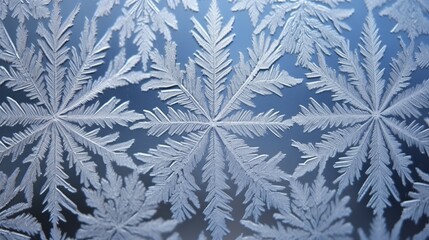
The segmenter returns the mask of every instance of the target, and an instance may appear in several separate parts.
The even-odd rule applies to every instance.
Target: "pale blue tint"
[[[429,237],[429,131],[428,127],[429,99],[429,2],[425,0],[370,0],[360,1],[330,0],[200,0],[176,0],[24,1],[0,0],[0,236],[6,239],[301,239],[425,239]]]

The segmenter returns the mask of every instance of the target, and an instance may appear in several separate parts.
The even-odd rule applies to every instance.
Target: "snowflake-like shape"
[[[232,19],[222,28],[222,19],[216,1],[212,1],[206,19],[208,26],[206,30],[195,18],[191,18],[195,27],[191,34],[202,48],[195,53],[195,60],[190,60],[184,73],[176,62],[176,44],[167,42],[164,57],[156,50],[151,56],[154,63],[152,75],[154,79],[143,84],[142,90],[160,89],[160,98],[172,106],[183,105],[183,110],[170,107],[166,113],[157,108],[152,111],[145,111],[147,120],[134,126],[148,129],[150,135],[160,136],[165,133],[172,135],[187,134],[180,140],[167,139],[166,143],[150,150],[148,154],[139,153],[135,156],[144,161],[145,172],[151,169],[155,186],[149,187],[148,196],[156,202],[171,202],[173,215],[176,219],[183,220],[192,216],[200,205],[195,193],[199,188],[194,179],[192,172],[199,161],[206,159],[203,169],[203,181],[207,183],[207,195],[205,200],[208,204],[204,212],[214,239],[221,239],[228,231],[225,219],[232,219],[231,214],[232,209],[228,203],[233,199],[225,192],[229,188],[225,171],[225,162],[229,163],[229,171],[238,187],[238,193],[247,188],[245,195],[245,204],[249,204],[245,212],[245,217],[252,215],[256,218],[260,215],[264,205],[275,206],[283,204],[286,196],[280,192],[284,187],[272,184],[286,177],[285,173],[277,167],[277,163],[282,160],[284,155],[280,153],[271,158],[257,153],[257,148],[248,146],[241,137],[259,137],[271,132],[278,136],[291,125],[291,120],[285,120],[283,116],[273,110],[257,114],[249,110],[239,109],[242,103],[254,107],[252,100],[257,94],[267,95],[273,93],[281,95],[280,88],[297,84],[302,80],[291,77],[285,71],[281,71],[273,63],[281,57],[281,49],[278,41],[272,41],[263,35],[253,38],[253,49],[249,49],[250,61],[246,62],[241,54],[239,63],[235,68],[235,73],[227,87],[226,81],[232,70],[227,47],[232,43],[234,35],[230,34],[234,20]],[[202,76],[197,78],[196,71],[197,65],[202,71]]]
[[[242,219],[242,223],[257,234],[250,237],[244,237],[243,240],[262,239],[294,239],[298,240],[317,239],[351,239],[351,234],[354,227],[344,219],[350,215],[351,210],[347,205],[350,198],[347,196],[340,199],[339,194],[334,190],[328,189],[325,185],[325,178],[319,174],[312,185],[303,184],[294,179],[290,181],[291,189],[291,196],[290,211],[278,213],[274,214],[275,219],[279,221],[277,227],[273,227],[260,223],[256,223]],[[284,225],[280,224],[281,221]]]
[[[417,121],[408,122],[409,118],[419,119],[422,115],[420,110],[429,107],[429,80],[410,88],[411,73],[417,69],[413,43],[408,46],[401,42],[403,49],[391,63],[391,69],[390,78],[387,84],[383,78],[384,70],[379,67],[386,47],[381,45],[376,24],[371,13],[367,18],[364,27],[360,52],[364,60],[360,60],[358,54],[348,50],[348,43],[344,43],[338,50],[339,60],[339,71],[346,74],[338,74],[326,64],[324,57],[320,53],[318,64],[314,63],[309,66],[310,72],[307,77],[320,79],[307,84],[310,89],[317,89],[317,93],[330,91],[334,101],[342,102],[335,104],[332,110],[324,104],[320,104],[311,98],[311,104],[307,107],[302,107],[302,112],[293,118],[295,122],[304,127],[304,131],[308,132],[317,129],[329,129],[328,133],[322,136],[322,141],[315,146],[311,144],[294,143],[304,154],[307,161],[296,169],[295,177],[313,169],[320,163],[322,171],[327,159],[345,151],[345,156],[339,158],[334,165],[341,174],[336,180],[341,188],[352,185],[356,179],[361,179],[361,172],[365,162],[369,159],[370,167],[364,172],[367,176],[358,193],[360,201],[368,192],[371,196],[368,205],[375,209],[376,214],[381,214],[386,206],[390,205],[388,198],[392,196],[399,202],[399,195],[392,178],[392,170],[396,172],[402,180],[403,184],[411,180],[411,156],[405,154],[401,149],[401,144],[398,139],[404,141],[407,145],[416,147],[423,153],[429,154],[429,129]]]
[[[81,239],[157,239],[162,240],[164,234],[172,231],[178,223],[175,220],[151,219],[156,212],[156,205],[148,204],[146,200],[146,189],[142,182],[138,179],[138,174],[134,173],[128,176],[124,179],[116,174],[111,167],[108,167],[106,178],[101,180],[101,187],[95,190],[85,188],[83,190],[87,198],[87,204],[94,209],[94,213],[90,215],[86,214],[79,214],[79,219],[82,223],[82,227],[78,230],[76,238]]]
[[[233,0],[235,3],[232,9],[235,11],[242,10],[248,10],[254,26],[256,26],[255,33],[259,33],[268,27],[272,35],[280,28],[280,39],[282,39],[282,46],[283,50],[289,53],[298,54],[297,60],[297,64],[305,67],[312,62],[312,57],[318,48],[322,50],[325,54],[329,54],[329,49],[336,47],[343,41],[342,30],[350,30],[350,27],[343,21],[353,14],[354,9],[344,9],[338,8],[339,4],[348,0],[292,0],[288,1],[280,0]],[[272,3],[272,11],[268,14],[258,23],[259,16],[267,3]]]
[[[97,41],[96,15],[90,20],[86,20],[80,39],[79,49],[67,47],[74,19],[80,9],[75,7],[63,22],[61,17],[59,3],[55,1],[51,13],[51,17],[47,28],[42,24],[37,25],[37,33],[41,36],[38,40],[40,50],[27,46],[27,31],[21,23],[16,32],[17,40],[15,44],[6,27],[0,21],[0,58],[10,64],[8,68],[0,66],[0,84],[4,84],[14,91],[24,91],[30,102],[20,103],[8,96],[7,101],[0,104],[0,126],[21,126],[25,130],[14,133],[11,137],[2,137],[0,144],[0,160],[11,155],[11,162],[21,158],[26,146],[33,146],[32,153],[22,160],[22,168],[27,167],[20,185],[29,201],[33,199],[33,184],[41,174],[46,178],[40,194],[45,194],[44,202],[46,211],[50,212],[50,220],[55,229],[60,220],[65,220],[61,212],[64,207],[74,212],[76,206],[64,192],[73,192],[77,190],[66,180],[70,177],[63,169],[64,160],[67,160],[69,167],[74,167],[81,178],[81,183],[86,186],[90,185],[99,186],[99,177],[96,171],[96,166],[88,152],[101,155],[105,162],[115,160],[118,165],[134,167],[133,161],[125,152],[134,141],[115,143],[118,133],[100,136],[100,128],[86,129],[95,126],[103,128],[107,126],[111,128],[115,125],[125,125],[129,122],[140,120],[143,116],[127,109],[128,102],[121,103],[114,97],[102,105],[98,101],[89,105],[85,105],[107,89],[119,87],[142,80],[147,75],[130,71],[139,61],[139,56],[133,56],[126,60],[124,52],[119,53],[109,65],[104,75],[94,80],[92,75],[103,62],[112,32],[108,32]],[[40,168],[46,164],[45,170]]]

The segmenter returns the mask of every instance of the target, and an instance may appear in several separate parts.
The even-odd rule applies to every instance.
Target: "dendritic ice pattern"
[[[96,0],[92,1],[46,0],[0,0],[0,239],[242,239],[429,239],[429,0]]]
[[[274,217],[279,223],[277,227],[273,227],[260,223],[256,223],[246,220],[241,220],[244,225],[256,232],[256,236],[247,236],[240,239],[242,239],[279,239],[351,239],[351,233],[353,229],[351,224],[344,219],[350,214],[351,210],[347,205],[350,198],[347,195],[339,199],[340,191],[336,192],[335,190],[328,189],[325,185],[325,180],[322,175],[318,175],[312,185],[302,184],[295,180],[290,180],[291,196],[290,211],[286,211],[274,214]],[[281,223],[287,226],[285,228]]]
[[[230,188],[227,183],[226,166],[237,188],[237,193],[245,191],[244,204],[248,205],[243,216],[258,219],[265,207],[280,208],[287,199],[283,186],[275,184],[288,177],[277,165],[285,157],[281,152],[272,157],[258,152],[258,148],[249,146],[241,137],[261,137],[269,132],[280,136],[292,123],[274,110],[256,114],[250,110],[243,110],[241,104],[253,107],[252,99],[258,94],[264,95],[275,94],[281,95],[281,88],[294,86],[302,81],[294,78],[273,63],[282,55],[278,40],[273,41],[263,34],[253,37],[253,46],[247,50],[251,60],[246,61],[242,53],[232,75],[232,62],[228,48],[234,36],[231,32],[235,19],[229,20],[224,26],[217,3],[213,0],[205,17],[207,25],[206,29],[195,17],[190,20],[195,24],[191,33],[201,48],[188,63],[184,72],[176,62],[176,46],[172,43],[167,43],[164,57],[156,50],[151,56],[153,62],[151,75],[154,79],[143,84],[142,90],[160,89],[160,98],[172,106],[183,105],[185,110],[176,110],[171,106],[165,114],[159,107],[145,113],[148,121],[137,123],[133,128],[147,128],[150,134],[159,136],[166,132],[170,135],[181,135],[181,140],[168,139],[166,143],[146,153],[139,153],[135,156],[144,162],[144,172],[152,170],[154,186],[149,188],[149,194],[155,202],[170,202],[173,216],[182,221],[195,215],[195,208],[202,207],[195,192],[200,189],[192,173],[199,162],[203,160],[202,179],[207,183],[205,200],[207,204],[203,212],[213,239],[221,239],[229,232],[226,220],[232,220],[230,203],[233,199],[225,192]],[[227,78],[231,74],[232,78],[227,86]],[[201,76],[197,72],[197,68],[201,68]]]
[[[391,177],[394,171],[400,178],[403,184],[412,181],[410,164],[416,160],[402,151],[398,139],[404,141],[411,147],[416,147],[424,154],[429,155],[429,130],[423,125],[415,121],[407,122],[408,118],[418,119],[422,114],[419,110],[429,106],[429,81],[425,80],[413,87],[409,87],[410,76],[418,67],[415,61],[413,42],[408,46],[401,42],[402,49],[390,64],[391,69],[389,80],[385,81],[383,77],[384,69],[380,69],[380,62],[387,46],[382,45],[372,13],[365,20],[360,49],[363,60],[359,59],[357,52],[350,51],[348,42],[336,51],[339,57],[339,70],[349,76],[341,75],[328,66],[323,56],[319,54],[318,62],[311,65],[307,76],[310,80],[314,78],[319,80],[308,82],[308,88],[321,92],[329,91],[333,93],[333,100],[337,102],[331,110],[326,104],[320,104],[312,98],[309,107],[302,107],[302,112],[293,118],[296,123],[304,126],[304,131],[311,131],[318,128],[325,130],[329,128],[339,128],[323,135],[320,143],[316,144],[316,149],[311,149],[314,145],[303,145],[297,142],[296,146],[303,151],[308,159],[305,164],[296,169],[297,176],[311,170],[318,164],[325,168],[327,159],[339,152],[345,152],[345,156],[338,158],[333,166],[338,169],[340,176],[335,180],[339,185],[340,189],[352,184],[362,176],[361,171],[365,162],[369,160],[370,166],[365,172],[366,178],[359,191],[358,200],[362,199],[368,192],[371,196],[368,206],[374,209],[376,214],[382,214],[385,207],[390,205],[388,197],[392,196],[396,201],[400,201],[398,191]]]
[[[293,53],[297,54],[297,64],[305,66],[310,63],[311,57],[316,51],[317,47],[325,53],[329,53],[330,49],[339,45],[344,37],[340,34],[344,30],[350,30],[350,27],[343,21],[349,17],[354,13],[354,8],[339,8],[338,4],[348,1],[346,0],[293,0],[289,1],[277,0],[270,1],[262,0],[233,0],[235,4],[232,9],[236,11],[239,10],[248,10],[253,24],[256,25],[255,32],[258,33],[268,28],[273,35],[280,27],[279,39],[282,41],[282,47],[285,52]],[[264,6],[269,3],[271,6],[271,12],[258,21],[259,16],[264,9]]]

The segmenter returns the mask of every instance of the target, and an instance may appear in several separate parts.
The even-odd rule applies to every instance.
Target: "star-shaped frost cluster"
[[[65,166],[76,169],[74,174],[79,175],[81,183],[85,186],[99,186],[99,174],[96,169],[97,164],[92,160],[93,154],[100,155],[105,163],[114,161],[119,165],[133,168],[135,165],[126,151],[134,141],[116,142],[120,133],[101,134],[101,129],[118,125],[125,126],[130,122],[142,119],[144,116],[128,109],[128,102],[122,102],[114,97],[104,103],[94,100],[107,89],[111,89],[138,82],[147,76],[141,72],[132,70],[141,59],[136,55],[126,58],[124,50],[119,53],[108,64],[103,76],[94,78],[94,74],[103,75],[96,70],[104,61],[112,32],[108,31],[98,39],[97,34],[97,13],[91,20],[86,19],[78,48],[68,46],[74,21],[79,11],[79,6],[75,7],[65,19],[61,16],[59,1],[54,1],[47,27],[42,23],[38,24],[36,32],[39,36],[36,46],[27,43],[29,34],[25,24],[19,24],[16,30],[16,41],[12,40],[11,30],[0,21],[0,59],[10,65],[0,67],[0,84],[4,84],[14,92],[24,92],[28,100],[7,97],[7,101],[0,104],[0,126],[13,127],[23,130],[16,130],[12,136],[2,136],[0,143],[0,161],[21,161],[20,169],[25,169],[18,188],[23,189],[27,200],[31,203],[33,199],[33,186],[35,182],[44,178],[40,194],[44,195],[44,212],[49,212],[51,222],[56,233],[59,221],[65,221],[62,210],[76,211],[76,205],[66,193],[75,193],[78,189],[68,181],[70,174],[65,170]],[[28,147],[32,147],[29,155],[25,154]]]
[[[341,189],[353,184],[362,177],[360,173],[368,160],[370,164],[365,173],[365,180],[359,191],[359,201],[368,193],[371,195],[368,205],[374,209],[377,214],[382,214],[386,206],[390,206],[389,197],[393,196],[396,201],[400,201],[399,194],[392,177],[393,172],[398,175],[404,185],[408,182],[412,182],[412,158],[401,149],[401,141],[412,147],[418,148],[422,154],[429,155],[429,129],[417,120],[422,116],[422,110],[429,108],[429,80],[425,80],[416,86],[410,87],[411,74],[421,65],[416,62],[413,42],[408,46],[401,41],[402,50],[391,63],[390,77],[387,82],[384,78],[384,69],[380,69],[380,62],[383,57],[386,46],[382,46],[374,18],[371,13],[367,18],[364,27],[360,52],[364,59],[360,60],[358,54],[349,50],[349,44],[345,42],[337,51],[339,58],[339,74],[333,69],[328,66],[323,55],[319,53],[319,62],[310,65],[311,72],[306,76],[319,79],[308,83],[308,89],[315,89],[317,93],[326,92],[332,92],[332,99],[337,103],[331,108],[312,99],[309,107],[303,107],[301,112],[292,119],[304,127],[304,131],[310,132],[316,129],[326,130],[329,132],[322,135],[322,141],[315,145],[309,144],[294,143],[303,153],[307,161],[296,169],[295,176],[300,176],[318,166],[323,170],[327,160],[344,151],[345,155],[336,160],[334,167],[338,169],[340,175],[336,180]]]
[[[142,153],[135,155],[144,162],[144,171],[152,170],[155,186],[149,187],[148,194],[156,202],[171,202],[173,215],[178,220],[190,218],[200,206],[196,192],[201,189],[196,182],[192,173],[199,162],[204,161],[202,172],[203,182],[207,183],[207,194],[205,200],[208,204],[204,211],[205,218],[209,224],[208,228],[212,233],[213,239],[220,239],[228,233],[226,219],[232,220],[230,203],[233,199],[225,192],[230,188],[227,183],[226,164],[233,180],[238,187],[237,192],[245,191],[246,217],[252,216],[258,218],[265,206],[280,206],[288,199],[281,191],[284,187],[273,184],[280,181],[287,176],[277,165],[283,158],[285,154],[279,153],[272,157],[258,153],[258,148],[249,146],[245,143],[244,138],[261,137],[270,132],[278,136],[291,125],[291,120],[287,120],[275,110],[254,114],[252,110],[242,109],[242,104],[253,107],[253,98],[259,95],[280,94],[283,87],[291,87],[302,81],[292,77],[285,71],[281,71],[275,63],[281,56],[281,47],[279,41],[272,41],[262,34],[253,38],[253,48],[249,50],[250,61],[245,61],[244,55],[240,53],[240,62],[233,68],[228,49],[234,37],[231,33],[234,18],[222,27],[222,19],[216,1],[212,1],[206,19],[208,25],[206,30],[197,19],[191,18],[194,24],[193,37],[201,47],[194,55],[194,59],[189,61],[184,72],[176,61],[176,44],[171,42],[167,43],[164,56],[155,50],[151,55],[153,63],[151,72],[153,79],[143,84],[142,90],[159,89],[159,97],[170,106],[166,112],[156,107],[153,111],[145,111],[146,121],[135,124],[134,128],[146,128],[150,135],[160,136],[165,133],[169,135],[185,135],[178,140],[170,138],[147,153]],[[202,75],[197,75],[197,68],[201,69]]]

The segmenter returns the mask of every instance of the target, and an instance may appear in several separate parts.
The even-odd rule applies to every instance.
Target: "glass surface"
[[[11,239],[345,239],[429,239],[429,35],[429,2],[425,0],[232,0],[110,0],[88,1],[26,0],[0,0],[0,238]]]

